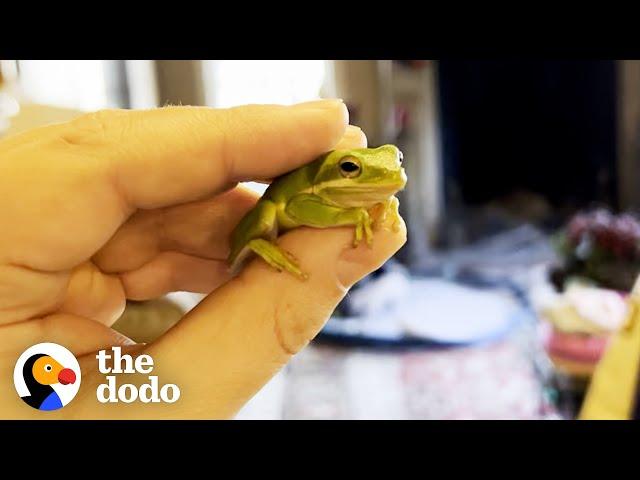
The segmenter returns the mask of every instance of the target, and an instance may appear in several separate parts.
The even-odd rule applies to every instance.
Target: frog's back
[[[269,186],[263,195],[261,199],[271,200],[277,203],[284,203],[294,196],[301,193],[307,193],[313,185],[314,178],[323,158],[323,157],[293,171],[276,178]]]
[[[315,175],[324,156],[313,162],[274,179],[253,209],[244,216],[234,230],[231,236],[230,254],[228,260],[232,265],[237,266],[242,262],[248,253],[246,244],[255,238],[263,238],[271,241],[282,231],[292,227],[282,213],[288,201],[297,194],[311,192]]]

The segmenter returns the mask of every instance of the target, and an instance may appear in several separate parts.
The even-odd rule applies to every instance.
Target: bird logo
[[[23,401],[30,406],[38,410],[47,411],[57,410],[67,405],[76,396],[80,382],[80,369],[77,360],[70,351],[59,345],[52,343],[43,343],[29,347],[19,358],[14,369],[14,381],[17,392]]]

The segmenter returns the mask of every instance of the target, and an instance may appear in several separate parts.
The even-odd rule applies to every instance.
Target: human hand
[[[237,277],[230,278],[226,262],[229,235],[239,220],[257,202],[257,194],[237,184],[242,181],[267,180],[302,165],[329,149],[366,146],[366,139],[359,128],[348,126],[348,112],[341,101],[321,101],[291,106],[249,106],[219,110],[202,107],[170,107],[147,111],[108,110],[85,115],[71,122],[39,128],[0,141],[0,376],[0,418],[231,418],[287,361],[316,335],[351,285],[384,263],[407,239],[404,223],[398,231],[384,225],[376,234],[373,247],[351,248],[352,230],[348,228],[322,229],[298,228],[282,236],[279,243],[294,254],[312,275],[307,282],[276,272],[261,261],[251,261]],[[12,371],[20,352],[40,342],[55,342],[71,350],[81,363],[82,385],[76,398],[64,409],[44,413],[27,406],[13,390]],[[156,376],[181,388],[181,398],[174,404],[100,404],[94,393],[105,377],[97,370],[96,351],[116,346],[153,356]],[[138,345],[110,328],[122,313],[127,299],[151,299],[172,291],[210,293],[193,311],[151,345]],[[126,383],[143,382],[131,374]]]

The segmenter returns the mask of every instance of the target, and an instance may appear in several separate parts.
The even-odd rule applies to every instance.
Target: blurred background
[[[239,413],[238,419],[576,419],[598,362],[627,316],[627,296],[640,269],[640,224],[635,213],[640,203],[640,61],[426,61],[226,60],[222,61],[144,60],[1,60],[0,65],[0,138],[43,124],[71,119],[83,112],[104,108],[149,108],[172,104],[226,107],[250,103],[289,104],[324,97],[340,97],[348,104],[351,122],[365,130],[371,147],[391,142],[402,148],[409,184],[400,197],[401,212],[409,228],[409,241],[396,257],[353,289],[318,336]],[[115,328],[139,341],[151,341],[176,323],[203,296],[180,292],[152,302],[131,302]],[[260,192],[265,186],[250,184]]]

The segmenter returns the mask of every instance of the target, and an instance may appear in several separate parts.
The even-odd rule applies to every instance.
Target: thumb
[[[173,405],[146,404],[140,410],[131,405],[117,415],[139,418],[182,417],[186,414],[191,418],[230,418],[302,348],[318,333],[337,305],[354,283],[379,267],[406,243],[405,223],[400,219],[398,228],[393,228],[389,219],[375,231],[372,248],[362,244],[357,248],[352,248],[353,230],[349,228],[316,229],[300,228],[286,234],[279,239],[279,245],[294,254],[311,277],[305,282],[285,272],[277,272],[260,259],[254,260],[235,278],[208,296],[173,329],[147,348],[145,352],[151,355],[161,378],[179,386],[181,390],[180,401]]]

